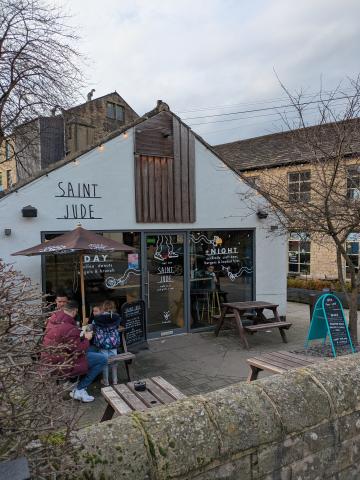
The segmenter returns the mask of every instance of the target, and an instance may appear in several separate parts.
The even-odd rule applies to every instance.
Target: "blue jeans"
[[[104,354],[97,352],[91,351],[87,351],[86,355],[88,362],[88,371],[86,375],[80,380],[76,388],[79,390],[81,389],[85,389],[94,381],[96,377],[100,374],[107,363],[107,358]]]
[[[100,349],[100,352],[105,355],[107,359],[112,356],[118,355],[117,354],[117,349],[115,348],[113,349]],[[103,380],[105,385],[109,385],[109,367],[110,366],[106,365],[103,369]],[[111,366],[112,372],[112,378],[113,384],[117,384],[118,383],[117,374],[117,364],[115,363]]]

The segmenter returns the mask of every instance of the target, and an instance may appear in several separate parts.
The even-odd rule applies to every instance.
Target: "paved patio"
[[[309,305],[294,303],[288,303],[287,310],[287,320],[294,324],[287,332],[288,344],[282,343],[280,333],[276,330],[259,332],[248,337],[250,350],[244,349],[235,330],[222,330],[216,339],[213,332],[197,333],[157,339],[149,342],[149,349],[139,352],[134,363],[131,367],[132,379],[139,379],[159,375],[163,377],[187,395],[209,392],[231,384],[246,380],[248,373],[246,359],[262,352],[278,350],[291,350],[303,348],[309,324]],[[80,404],[82,414],[81,425],[87,425],[100,420],[106,406],[100,391],[101,386],[99,380],[89,388],[89,393],[93,394],[96,398],[92,404]],[[125,370],[122,364],[119,368],[119,382],[126,381]]]

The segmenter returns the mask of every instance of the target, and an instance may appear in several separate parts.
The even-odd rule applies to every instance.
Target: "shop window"
[[[302,171],[304,172],[288,173],[288,193],[290,201],[302,201],[306,202],[310,200],[311,180],[311,171]]]
[[[360,198],[360,168],[358,167],[352,167],[347,170],[347,198],[355,200],[359,200]]]
[[[124,121],[125,116],[125,112],[124,107],[117,104],[111,102],[107,102],[106,110],[106,114],[108,118],[114,119],[120,121]]]
[[[198,328],[205,327],[214,323],[214,316],[220,315],[220,306],[221,302],[242,301],[248,301],[253,299],[253,233],[249,231],[232,231],[190,231],[190,294],[191,316],[191,328]]]
[[[140,277],[141,268],[140,261],[140,234],[135,232],[96,232],[106,237],[137,248],[135,253],[119,252],[114,252],[110,254],[101,254],[94,253],[84,256],[84,267],[87,315],[91,314],[91,308],[94,304],[107,300],[113,300],[119,310],[123,303],[139,300],[141,296]],[[44,257],[45,269],[45,291],[50,301],[54,300],[57,290],[64,290],[70,298],[74,298],[80,302],[79,267],[77,255],[55,255]],[[61,234],[45,234],[45,240],[49,240]]]
[[[301,232],[291,232],[289,237],[288,246],[288,268],[289,274],[297,275],[302,274],[310,274],[310,262],[311,258],[310,253],[311,244],[310,237],[307,233]]]
[[[360,233],[356,233],[354,232],[349,235],[346,242],[346,250],[352,264],[355,266],[356,272],[358,271],[359,263],[359,251]],[[350,271],[348,263],[346,263],[346,278],[350,279]]]

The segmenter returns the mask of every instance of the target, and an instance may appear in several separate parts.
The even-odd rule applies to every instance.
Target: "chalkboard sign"
[[[128,346],[133,345],[138,345],[146,341],[145,322],[145,305],[144,301],[140,300],[135,302],[127,303],[123,304],[121,308],[121,315],[123,320],[125,324],[126,332],[126,342]]]
[[[343,309],[340,300],[333,294],[325,293],[318,298],[314,308],[310,327],[306,344],[306,348],[310,340],[319,339],[324,339],[324,344],[328,335],[329,337],[333,354],[336,357],[336,348],[348,348],[354,354],[354,350],[348,329]]]

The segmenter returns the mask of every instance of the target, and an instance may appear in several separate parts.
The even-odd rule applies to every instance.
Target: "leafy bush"
[[[337,280],[308,279],[301,278],[297,277],[290,277],[287,281],[288,288],[297,288],[322,291],[324,288],[328,288],[334,291],[342,291],[341,283]],[[347,290],[350,291],[350,283],[347,283]]]

